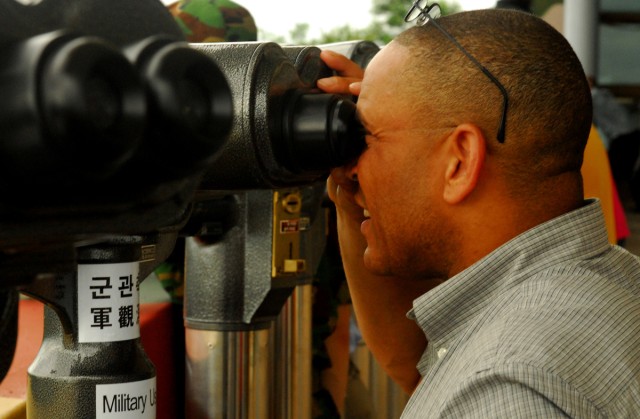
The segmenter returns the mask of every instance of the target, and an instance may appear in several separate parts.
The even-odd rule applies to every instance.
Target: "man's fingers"
[[[323,50],[320,54],[321,59],[325,62],[326,65],[336,72],[337,76],[324,78],[317,81],[317,87],[327,93],[346,94],[358,95],[360,90],[359,85],[363,77],[364,72],[357,64],[341,54],[327,50]]]
[[[339,206],[357,207],[361,210],[359,206],[355,201],[354,195],[358,189],[358,183],[349,178],[347,171],[343,168],[337,168],[332,170],[327,182],[327,191],[330,198]]]
[[[345,56],[330,50],[322,50],[319,57],[324,61],[326,65],[338,73],[339,76],[357,79],[356,82],[362,79],[364,72],[362,68],[357,64]]]
[[[360,79],[343,77],[334,76],[332,77],[323,78],[317,80],[317,87],[327,93],[348,94],[357,94],[353,92],[353,88],[355,84],[359,85]],[[359,87],[358,92],[359,94]]]

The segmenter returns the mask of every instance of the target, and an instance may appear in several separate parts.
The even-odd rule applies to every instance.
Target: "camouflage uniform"
[[[186,36],[188,42],[241,42],[257,40],[257,29],[253,18],[247,9],[230,0],[181,0],[167,6]]]

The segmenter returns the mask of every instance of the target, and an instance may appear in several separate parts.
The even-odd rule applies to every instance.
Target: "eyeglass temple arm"
[[[446,37],[470,60],[481,70],[484,75],[490,79],[499,89],[503,97],[503,106],[500,127],[496,137],[501,144],[505,141],[506,121],[506,117],[508,105],[508,95],[506,90],[502,84],[489,71],[458,43],[458,41],[438,24],[435,19],[429,19],[438,30]]]

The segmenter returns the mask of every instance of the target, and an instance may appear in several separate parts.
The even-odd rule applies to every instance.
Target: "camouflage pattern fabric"
[[[257,40],[257,29],[253,18],[247,9],[230,0],[181,0],[167,6],[181,28],[189,42],[244,42]]]

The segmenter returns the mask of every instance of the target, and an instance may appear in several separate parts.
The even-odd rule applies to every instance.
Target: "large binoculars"
[[[0,130],[0,270],[6,283],[21,282],[40,273],[66,271],[74,260],[73,247],[116,236],[144,234],[181,228],[187,223],[196,191],[271,189],[308,185],[324,178],[330,169],[355,159],[365,145],[352,97],[319,92],[315,86],[317,79],[333,74],[318,57],[322,48],[333,48],[365,66],[379,48],[371,42],[351,42],[326,46],[283,46],[268,42],[187,44],[179,27],[161,3],[152,0],[96,2],[84,0],[48,0],[27,5],[13,1],[0,1]]]
[[[331,48],[348,56],[364,67],[379,48],[371,42],[352,42],[322,46],[282,46],[271,42],[186,44],[182,32],[161,2],[153,0],[62,0],[26,1],[0,0],[0,212],[0,336],[15,335],[16,294],[14,288],[44,278],[74,271],[78,262],[77,248],[136,235],[166,237],[165,257],[192,215],[196,195],[201,192],[288,188],[313,184],[327,175],[328,170],[357,158],[365,144],[352,97],[322,93],[315,88],[317,79],[333,74],[318,57],[322,48]],[[12,344],[1,344],[2,359],[13,350]]]
[[[186,207],[194,190],[233,190],[281,188],[312,183],[326,175],[328,171],[357,157],[364,145],[363,134],[355,114],[355,105],[351,97],[319,92],[315,87],[316,79],[332,74],[319,58],[320,47],[286,47],[273,43],[188,44],[165,36],[154,35],[121,46],[101,37],[57,30],[5,43],[0,48],[0,90],[4,92],[0,107],[0,192],[0,224],[7,223],[0,233],[0,249],[24,245],[25,230],[14,231],[8,226],[17,220],[37,222],[38,232],[50,236],[100,233],[123,234],[146,232],[154,225],[171,225],[181,222],[177,206],[155,216],[140,217],[140,222],[101,223],[101,214],[147,211],[173,200]],[[74,231],[71,221],[60,231],[46,229],[46,220],[70,216],[89,220]],[[171,214],[167,220],[156,219]]]
[[[10,44],[1,50],[0,85],[4,94],[0,106],[0,152],[2,176],[0,188],[20,196],[28,188],[30,197],[37,193],[67,204],[80,197],[76,188],[108,186],[116,189],[151,188],[158,183],[204,172],[203,184],[207,188],[223,189],[279,187],[309,182],[358,155],[363,144],[354,104],[348,97],[318,92],[314,87],[316,79],[329,73],[318,58],[319,48],[282,47],[273,43],[233,43],[189,45],[158,36],[150,37],[121,49],[101,38],[53,31]],[[296,68],[296,60],[303,60],[301,69]]]

